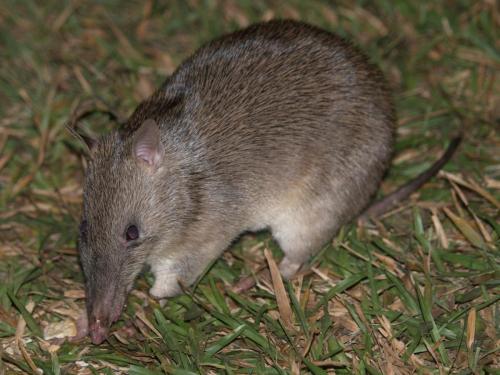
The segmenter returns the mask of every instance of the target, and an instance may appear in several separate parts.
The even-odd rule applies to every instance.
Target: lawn
[[[327,1],[201,0],[177,1],[57,1],[1,0],[0,11],[0,374],[101,374],[382,374],[500,374],[500,99],[499,8],[495,1]],[[277,18],[301,19],[335,32],[356,43],[382,68],[393,90],[398,114],[398,137],[393,164],[380,190],[380,197],[412,178],[437,159],[454,135],[463,132],[464,140],[455,156],[440,174],[392,212],[366,225],[349,224],[310,262],[309,269],[284,285],[270,275],[282,254],[268,233],[245,234],[208,270],[196,286],[186,290],[186,294],[160,303],[147,294],[154,278],[147,272],[139,277],[120,320],[107,341],[97,347],[87,338],[69,341],[85,303],[76,242],[82,202],[82,180],[85,163],[81,146],[65,128],[65,124],[82,104],[94,110],[81,122],[92,135],[105,133],[117,125],[105,112],[112,111],[122,120],[203,42],[256,21]]]

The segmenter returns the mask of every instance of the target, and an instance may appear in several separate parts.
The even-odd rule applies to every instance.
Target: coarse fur
[[[285,254],[279,268],[285,277],[291,277],[309,257],[334,236],[340,227],[357,216],[375,193],[391,158],[395,118],[390,92],[381,73],[362,53],[338,36],[309,25],[293,21],[273,21],[254,25],[208,43],[182,64],[152,96],[138,107],[124,127],[103,137],[91,149],[84,187],[84,206],[79,248],[86,281],[91,337],[96,344],[105,339],[110,324],[117,319],[135,278],[145,264],[150,266],[156,279],[150,293],[159,299],[180,293],[179,281],[188,285],[243,232],[269,228]],[[130,224],[139,228],[139,239],[126,241],[125,233]]]

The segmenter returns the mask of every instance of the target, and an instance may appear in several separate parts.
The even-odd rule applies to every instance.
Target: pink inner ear
[[[154,120],[148,118],[136,132],[134,146],[134,150],[136,157],[142,160],[152,166],[157,166],[161,158],[160,149],[160,134],[158,126]]]
[[[136,145],[136,157],[137,157],[141,159],[150,165],[154,165],[158,160],[158,156],[156,151],[154,147],[154,145],[146,144]]]

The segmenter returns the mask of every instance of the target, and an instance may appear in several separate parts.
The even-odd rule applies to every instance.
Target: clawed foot
[[[155,276],[155,281],[152,288],[148,291],[153,298],[158,299],[173,297],[180,294],[182,291],[178,281],[176,275],[171,275],[168,277],[161,277]]]
[[[289,257],[285,256],[282,260],[279,265],[279,269],[281,274],[285,279],[289,279],[293,277],[299,270],[301,267],[303,263],[292,260]]]

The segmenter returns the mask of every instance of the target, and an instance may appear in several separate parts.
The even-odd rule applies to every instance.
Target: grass
[[[499,157],[499,12],[493,1],[341,1],[332,6],[328,1],[201,0],[160,2],[146,1],[4,1],[0,7],[0,373],[86,374],[321,374],[500,374],[500,244],[499,204],[500,172]],[[422,171],[440,154],[453,134],[463,130],[466,137],[458,153],[441,174],[396,210],[370,226],[347,225],[312,261],[310,271],[283,285],[267,272],[282,255],[268,234],[245,235],[215,263],[195,288],[161,305],[146,294],[153,278],[148,274],[140,277],[112,336],[102,346],[93,346],[87,338],[78,342],[46,337],[75,333],[75,322],[84,306],[82,278],[75,245],[81,203],[82,161],[77,144],[63,127],[78,103],[98,97],[123,118],[200,44],[216,36],[258,20],[276,17],[299,18],[332,30],[356,42],[383,69],[393,87],[399,116],[398,141],[393,165],[380,191],[382,195]],[[113,125],[104,115],[93,115],[85,121],[95,134],[107,132]],[[243,292],[233,289],[240,277],[249,276],[257,285]]]

